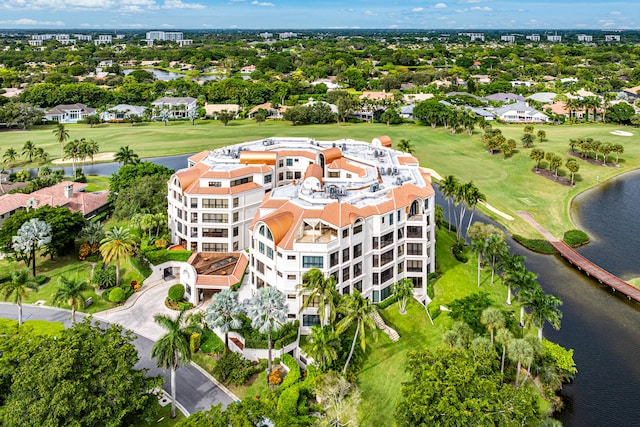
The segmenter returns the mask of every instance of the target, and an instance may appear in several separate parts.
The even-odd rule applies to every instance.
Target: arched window
[[[265,236],[265,229],[266,229],[265,225],[261,225],[263,226],[260,226],[259,230],[259,234],[263,236]]]
[[[418,200],[414,200],[411,205],[410,208],[409,213],[409,217],[416,215],[420,213],[420,204]]]

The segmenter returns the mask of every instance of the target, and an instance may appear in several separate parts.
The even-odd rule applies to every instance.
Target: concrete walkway
[[[528,212],[522,211],[518,211],[515,213],[526,221],[542,234],[548,242],[556,242],[561,241],[555,237],[543,227],[533,219],[533,216]]]

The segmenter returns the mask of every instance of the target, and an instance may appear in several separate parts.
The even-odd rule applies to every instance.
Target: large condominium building
[[[189,159],[190,167],[173,174],[168,183],[169,226],[173,242],[195,251],[228,252],[249,249],[249,264],[246,281],[252,292],[263,286],[274,286],[288,297],[289,319],[300,319],[304,330],[320,321],[315,307],[300,312],[302,301],[297,289],[304,273],[314,267],[335,278],[339,293],[348,294],[357,290],[376,303],[391,296],[392,285],[406,277],[414,283],[414,295],[421,299],[426,295],[427,275],[435,269],[434,193],[429,174],[422,170],[413,156],[393,150],[389,137],[378,137],[371,143],[349,140],[322,142],[309,139],[293,139],[277,138],[255,141],[197,154]]]
[[[172,41],[177,41],[183,39],[183,32],[153,31],[146,32],[146,39],[149,40]]]

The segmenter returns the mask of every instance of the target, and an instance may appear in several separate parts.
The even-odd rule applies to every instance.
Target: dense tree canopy
[[[149,391],[161,384],[161,377],[147,377],[145,371],[133,368],[139,359],[131,333],[125,331],[119,326],[112,326],[104,330],[86,320],[72,328],[65,330],[55,338],[47,338],[18,335],[0,340],[0,371],[1,375],[0,400],[4,405],[0,407],[0,421],[3,426],[114,426],[129,425],[134,419],[153,407],[157,398]],[[20,353],[15,358],[15,348],[20,348]]]
[[[412,378],[402,385],[402,396],[396,407],[396,420],[400,426],[437,425],[446,426],[473,425],[524,426],[540,426],[540,416],[535,394],[529,387],[514,388],[510,383],[503,384],[496,361],[497,357],[492,349],[490,354],[478,349],[466,350],[450,348],[439,348],[432,352],[428,350],[408,353],[407,370]]]
[[[48,223],[51,227],[51,240],[45,247],[45,254],[59,256],[69,254],[73,249],[75,238],[83,227],[86,222],[80,212],[71,212],[67,207],[53,207],[46,205],[36,209],[32,209],[28,211],[24,210],[17,211],[4,222],[0,231],[0,246],[5,253],[14,253],[11,242],[12,237],[16,235],[22,224],[32,218],[36,218]]]

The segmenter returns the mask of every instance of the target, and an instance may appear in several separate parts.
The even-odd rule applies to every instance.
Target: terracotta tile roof
[[[328,149],[322,150],[322,152],[324,155],[325,159],[325,163],[328,164],[342,157],[342,153],[339,147],[333,147]]]
[[[88,215],[107,204],[109,192],[105,191],[92,193],[86,193],[83,191],[87,184],[68,181],[64,181],[53,186],[41,189],[30,194],[23,194],[19,193],[9,194],[0,197],[0,213],[4,214],[22,208],[26,208],[30,199],[35,199],[38,206],[47,205],[55,207],[67,206],[73,212],[77,211],[81,212],[84,216]],[[70,197],[66,197],[64,189],[69,185],[73,185],[73,191]]]
[[[328,167],[328,169],[334,169],[345,170],[356,174],[361,177],[366,176],[366,170],[362,168],[357,166],[345,158],[341,157],[331,163]]]
[[[314,177],[317,178],[321,183],[323,180],[323,171],[321,166],[317,164],[313,163],[307,167],[307,168],[305,172],[303,180],[304,179],[306,179],[310,177]]]
[[[278,153],[280,158],[289,157],[303,157],[308,158],[315,161],[316,159],[316,154],[310,151],[304,150],[279,150]]]
[[[208,194],[215,195],[236,194],[247,191],[255,189],[260,189],[262,188],[259,184],[254,182],[250,182],[232,187],[201,187],[197,182],[184,191],[189,194]]]
[[[248,264],[248,258],[244,252],[239,252],[239,257],[231,274],[220,275],[222,274],[213,275],[197,274],[196,285],[200,288],[228,288],[239,282],[240,282]],[[188,262],[193,265],[193,262],[200,256],[208,254],[206,253],[194,253],[190,258]],[[211,255],[219,256],[219,253],[212,253]]]
[[[191,162],[197,163],[199,162],[208,156],[210,152],[208,151],[210,150],[205,150],[203,151],[193,155],[188,158],[188,161],[193,161]]]
[[[398,156],[397,159],[400,164],[405,165],[411,164],[412,165],[418,165],[419,163],[418,158],[417,160],[414,156],[408,155],[404,155],[406,156]]]

